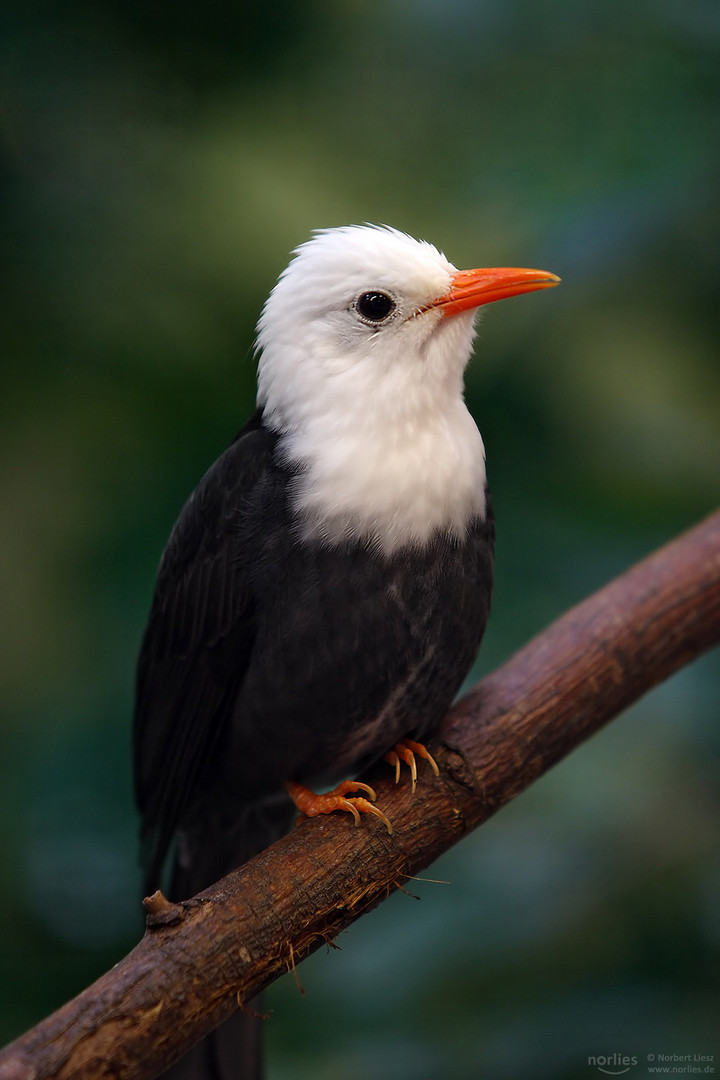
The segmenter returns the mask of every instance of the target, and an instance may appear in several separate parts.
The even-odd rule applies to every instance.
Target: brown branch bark
[[[310,821],[192,901],[173,906],[158,895],[146,904],[148,927],[143,939],[123,961],[76,998],[0,1053],[0,1080],[98,1080],[103,1077],[149,1080],[264,987],[379,902],[498,809],[641,694],[720,640],[720,516],[719,512],[568,612],[477,686],[451,710],[439,734],[436,754],[442,770],[438,780],[425,773],[416,795],[376,770],[372,780],[395,829],[391,837],[376,820],[364,820],[360,829],[338,816]]]

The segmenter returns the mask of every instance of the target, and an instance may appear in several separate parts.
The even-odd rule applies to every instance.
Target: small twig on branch
[[[184,904],[169,904],[160,893],[146,901],[148,928],[141,942],[123,961],[67,1005],[0,1052],[0,1080],[100,1080],[104,1077],[151,1080],[256,993],[378,903],[505,804],[582,741],[661,680],[720,641],[720,516],[719,512],[568,612],[465,696],[448,714],[433,751],[442,772],[436,780],[428,771],[418,794],[376,771],[371,779],[395,829],[391,838],[381,824],[366,821],[357,829],[346,818],[318,818],[302,826],[205,892]]]

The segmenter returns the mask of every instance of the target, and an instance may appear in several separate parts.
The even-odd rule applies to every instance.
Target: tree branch
[[[390,837],[380,822],[364,819],[359,829],[347,818],[320,818],[307,823],[193,900],[174,906],[158,894],[146,903],[148,927],[142,940],[126,958],[75,999],[0,1052],[0,1080],[99,1080],[104,1077],[150,1080],[259,991],[392,892],[493,813],[644,692],[720,640],[720,512],[665,547],[568,612],[472,690],[449,713],[433,748],[442,773],[436,780],[426,770],[417,794],[376,768],[371,779],[396,830]]]

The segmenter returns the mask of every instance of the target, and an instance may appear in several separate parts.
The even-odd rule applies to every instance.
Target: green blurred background
[[[253,322],[290,249],[319,227],[362,221],[385,222],[437,243],[458,266],[517,264],[549,269],[563,276],[562,288],[489,308],[468,379],[468,399],[485,437],[498,524],[496,607],[476,675],[496,665],[564,609],[715,507],[720,475],[718,144],[720,9],[714,0],[409,0],[242,4],[7,0],[2,12],[2,394],[0,566],[2,723],[0,730],[0,1041],[11,1039],[86,985],[131,948],[141,929],[128,749],[133,669],[160,552],[178,507],[253,407]],[[720,1055],[718,1039],[720,923],[718,654],[673,678],[550,774],[427,873],[451,884],[414,883],[422,903],[400,894],[341,937],[342,952],[320,953],[302,966],[303,999],[289,977],[272,989],[267,1030],[272,1080],[382,1078],[586,1078],[589,1055],[636,1054],[640,1076],[651,1052]]]

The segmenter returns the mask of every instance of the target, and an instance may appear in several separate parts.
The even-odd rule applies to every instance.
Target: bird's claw
[[[428,761],[435,775],[439,777],[439,769],[435,760],[424,745],[408,738],[403,738],[392,749],[385,754],[383,759],[395,768],[395,783],[399,782],[401,767],[401,761],[408,765],[411,774],[412,786],[412,791],[415,791],[417,780],[417,769],[416,756]]]
[[[372,800],[376,800],[376,794],[372,787],[359,781],[345,780],[333,790],[324,794],[318,794],[299,784],[292,782],[286,783],[286,788],[301,815],[301,819],[313,817],[339,810],[353,814],[356,827],[360,822],[360,813],[369,813],[379,818],[386,827],[389,834],[393,832],[391,823],[385,814],[365,797],[347,798],[349,792],[362,791]]]

